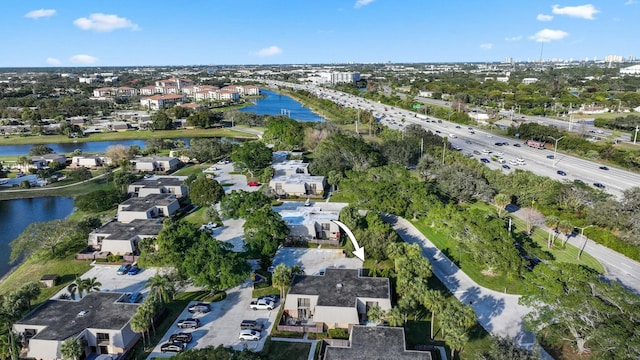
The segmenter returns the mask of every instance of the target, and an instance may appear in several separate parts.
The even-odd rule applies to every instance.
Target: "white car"
[[[261,334],[259,331],[247,329],[245,330],[241,330],[239,336],[239,340],[257,341],[261,339]]]

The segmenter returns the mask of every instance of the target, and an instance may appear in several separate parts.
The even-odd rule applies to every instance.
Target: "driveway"
[[[111,265],[96,263],[89,271],[81,275],[83,279],[96,277],[97,281],[102,284],[100,287],[101,291],[105,291],[129,293],[139,292],[145,295],[148,293],[148,289],[144,289],[144,286],[149,278],[153,277],[157,273],[157,269],[154,268],[144,269],[136,275],[117,275],[117,270],[121,265]],[[64,288],[63,288],[51,298],[56,300],[61,294],[69,292]]]
[[[229,193],[235,190],[256,191],[262,187],[256,186],[253,187],[248,185],[247,177],[245,175],[237,174],[229,174],[234,171],[234,166],[232,162],[225,164],[217,163],[213,166],[218,168],[217,172],[216,170],[214,179],[218,181],[221,184],[232,184],[224,187],[226,193]]]
[[[212,233],[212,237],[220,241],[231,243],[233,246],[232,250],[236,252],[240,252],[244,251],[244,231],[243,226],[245,222],[245,219],[224,219],[223,222],[223,226],[219,227],[213,229]]]
[[[179,331],[193,333],[193,342],[188,345],[188,349],[222,345],[226,347],[231,347],[236,350],[242,350],[246,347],[253,351],[261,351],[267,336],[270,332],[278,312],[277,308],[272,311],[262,310],[254,311],[249,308],[249,304],[252,299],[252,283],[248,281],[241,285],[227,291],[227,298],[219,302],[211,303],[211,312],[204,314],[190,314],[186,307],[147,359],[151,359],[155,357],[161,358],[172,357],[172,353],[161,354],[160,346],[167,341],[171,334]],[[238,337],[242,320],[257,320],[264,324],[264,330],[260,341],[240,341]],[[200,318],[201,326],[196,329],[178,329],[177,322],[181,319],[191,317]]]
[[[501,293],[479,286],[467,275],[463,272],[416,228],[408,220],[392,215],[383,215],[384,220],[391,224],[403,240],[409,243],[417,243],[422,247],[424,256],[431,261],[434,274],[440,279],[455,297],[465,304],[471,303],[479,322],[485,330],[494,335],[511,337],[520,346],[530,348],[535,344],[535,335],[523,328],[522,319],[530,310],[529,308],[518,304],[518,300],[520,296]],[[547,359],[552,359],[546,352],[542,351],[542,358]]]

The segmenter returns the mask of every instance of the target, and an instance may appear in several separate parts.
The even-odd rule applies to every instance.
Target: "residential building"
[[[522,80],[522,84],[528,85],[531,84],[538,82],[538,79],[536,78],[525,78]]]
[[[181,163],[179,159],[171,157],[165,156],[157,156],[155,157],[141,157],[132,159],[131,162],[135,166],[135,170],[139,172],[168,172],[177,169]]]
[[[622,75],[640,75],[640,65],[632,65],[632,66],[621,68],[619,72]]]
[[[294,196],[304,197],[307,196],[321,196],[324,194],[324,190],[327,184],[325,178],[322,176],[315,176],[307,174],[294,174],[288,175],[274,176],[269,183],[269,187],[276,195],[285,197]]]
[[[334,345],[327,346],[324,352],[323,360],[377,360],[396,359],[419,360],[432,360],[431,353],[406,349],[406,344],[404,328],[400,327],[360,326],[356,325],[351,328],[348,344]]]
[[[105,161],[105,157],[100,155],[81,155],[79,156],[73,156],[71,162],[70,167],[78,167],[95,168],[99,167],[103,165]]]
[[[131,349],[141,336],[130,328],[130,322],[139,305],[117,301],[126,294],[114,292],[91,292],[78,301],[60,300],[49,300],[24,317],[13,325],[13,330],[22,335],[25,340],[27,350],[23,357],[32,359],[51,360],[63,359],[60,349],[63,342],[70,338],[76,338],[84,340],[83,352],[80,358],[84,358],[92,353],[120,355]]]
[[[306,163],[301,160],[287,160],[275,161],[275,155],[274,157],[274,161],[272,165],[274,172],[274,176],[283,176],[299,174],[309,174],[309,163]]]
[[[151,178],[142,179],[133,183],[128,186],[128,193],[134,195],[132,196],[144,197],[150,194],[164,194],[168,193],[176,195],[177,199],[188,196],[188,187],[184,183],[187,177],[183,176],[155,176]]]
[[[118,205],[118,221],[122,223],[129,223],[134,220],[139,219],[154,219],[160,217],[169,217],[174,215],[179,210],[180,206],[179,202],[174,194],[164,193],[166,194],[149,194],[143,197],[133,197],[126,200]]]
[[[166,95],[154,95],[150,97],[141,99],[140,104],[152,110],[156,110],[172,106],[185,101],[185,96],[176,94],[168,94]]]
[[[298,240],[303,240],[310,241],[320,239],[340,239],[340,228],[333,221],[339,219],[339,215],[342,208],[348,204],[344,203],[316,203],[312,206],[305,206],[305,203],[299,202],[286,202],[281,205],[273,208],[277,212],[278,212],[290,230],[289,237]]]
[[[298,324],[323,323],[325,328],[348,328],[365,322],[368,309],[374,306],[379,306],[384,312],[391,309],[390,283],[388,278],[361,276],[361,270],[331,268],[327,268],[323,275],[296,275],[291,282],[291,286],[284,303],[284,315],[286,324]]]
[[[26,164],[20,164],[18,165],[21,171],[25,172],[32,168],[39,170],[47,168],[53,163],[64,164],[66,163],[66,156],[63,154],[52,153],[39,156],[33,156],[29,158],[29,162]]]
[[[120,255],[138,254],[138,243],[143,239],[157,236],[163,227],[162,223],[157,219],[146,220],[138,219],[125,223],[112,221],[105,224],[101,227],[92,231],[89,235],[88,240],[88,246],[92,248],[96,251]]]

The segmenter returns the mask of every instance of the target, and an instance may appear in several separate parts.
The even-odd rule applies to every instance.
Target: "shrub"
[[[347,329],[337,328],[333,329],[329,329],[328,332],[329,337],[333,339],[349,339],[349,335]]]

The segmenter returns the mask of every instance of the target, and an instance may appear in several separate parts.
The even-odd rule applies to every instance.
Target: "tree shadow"
[[[481,291],[479,287],[475,286],[466,290],[460,297],[461,302],[466,305],[467,304],[472,306],[473,308],[479,323],[490,333],[493,329],[491,325],[491,320],[497,316],[505,310],[505,304],[504,299],[499,298],[486,294],[481,296]]]

